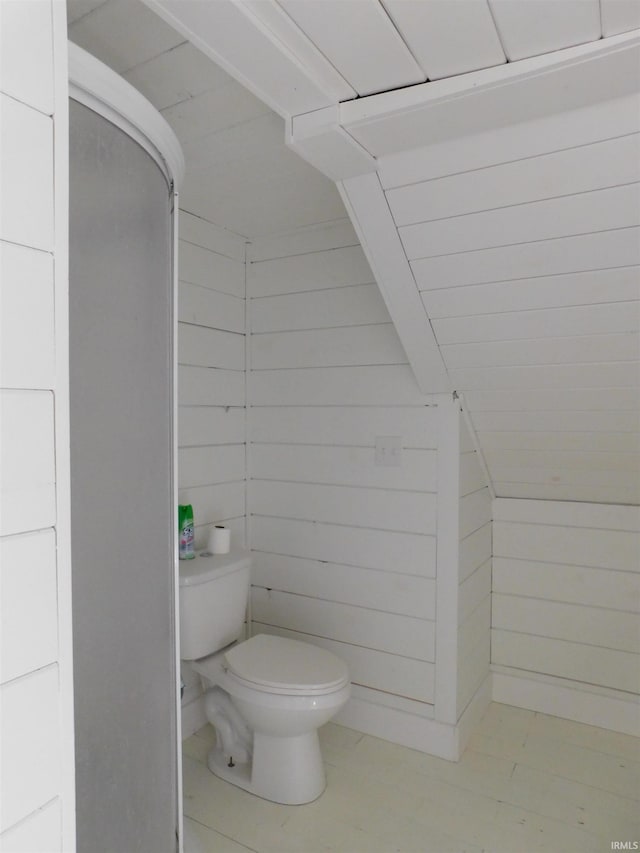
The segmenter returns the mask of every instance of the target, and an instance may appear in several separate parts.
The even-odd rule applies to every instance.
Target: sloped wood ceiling
[[[146,4],[285,119],[288,144],[337,183],[423,391],[458,391],[469,416],[497,496],[625,503],[640,503],[638,302],[640,187],[640,4],[634,0],[366,0],[219,0],[209,5],[192,0],[145,0]]]

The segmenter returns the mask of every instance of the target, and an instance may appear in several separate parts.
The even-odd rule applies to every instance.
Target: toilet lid
[[[347,665],[332,653],[307,643],[272,635],[259,634],[232,648],[224,655],[230,671],[239,678],[265,688],[274,688],[281,691],[310,692],[337,690],[349,681]]]

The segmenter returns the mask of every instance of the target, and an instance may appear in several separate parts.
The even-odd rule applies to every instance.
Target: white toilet
[[[247,552],[233,551],[227,555],[197,557],[180,563],[180,659],[191,661],[203,680],[207,718],[215,726],[217,743],[208,756],[208,768],[216,775],[262,798],[284,804],[301,804],[317,799],[327,784],[316,731],[344,706],[351,694],[348,668],[340,658],[311,644],[272,635],[259,634],[244,642],[237,642],[243,630],[250,580],[250,560]]]

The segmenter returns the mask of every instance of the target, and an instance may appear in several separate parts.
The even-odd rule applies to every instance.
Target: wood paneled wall
[[[638,644],[640,630],[640,514],[637,507],[561,502],[499,499],[494,502],[494,546],[492,664],[502,673],[536,678],[542,676],[587,693],[629,701],[631,709],[640,692],[640,658]],[[603,719],[600,724],[615,727],[616,721]],[[555,713],[571,716],[560,704]],[[637,730],[637,705],[634,719]]]
[[[640,497],[640,446],[638,440],[639,273],[640,265],[640,111],[637,94],[439,144],[382,160],[379,175],[452,383],[463,394],[497,495],[504,497],[638,504]]]
[[[0,224],[0,315],[1,325],[0,404],[2,426],[0,518],[0,588],[1,592],[0,645],[0,704],[2,765],[0,843],[3,850],[75,850],[72,647],[71,638],[68,423],[68,390],[67,163],[66,27],[63,4],[42,1],[37,3],[6,2],[0,10],[2,190]]]
[[[243,239],[186,212],[180,211],[178,342],[179,449],[178,470],[181,501],[192,503],[194,509],[197,548],[205,546],[210,525],[223,522],[231,527],[233,538],[245,543],[245,492],[246,480],[245,435],[245,247]]]
[[[462,715],[478,689],[482,686],[489,673],[490,655],[492,546],[491,498],[484,474],[464,419],[461,417],[460,430],[459,507],[458,642],[457,686],[457,716]]]
[[[337,652],[349,664],[356,697],[427,714],[434,701],[437,448],[437,409],[418,390],[402,348],[355,234],[347,220],[285,237],[255,241],[249,248],[248,291],[251,338],[249,384],[250,464],[249,505],[254,577],[252,612],[254,632],[276,632],[312,642]],[[376,436],[401,436],[402,458],[399,467],[375,465]]]

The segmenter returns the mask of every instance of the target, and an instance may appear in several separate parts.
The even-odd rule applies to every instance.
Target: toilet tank
[[[181,560],[179,565],[180,633],[180,658],[184,660],[194,660],[214,653],[238,639],[243,631],[250,581],[250,557],[247,551],[236,550],[224,555],[197,555],[193,560]]]

